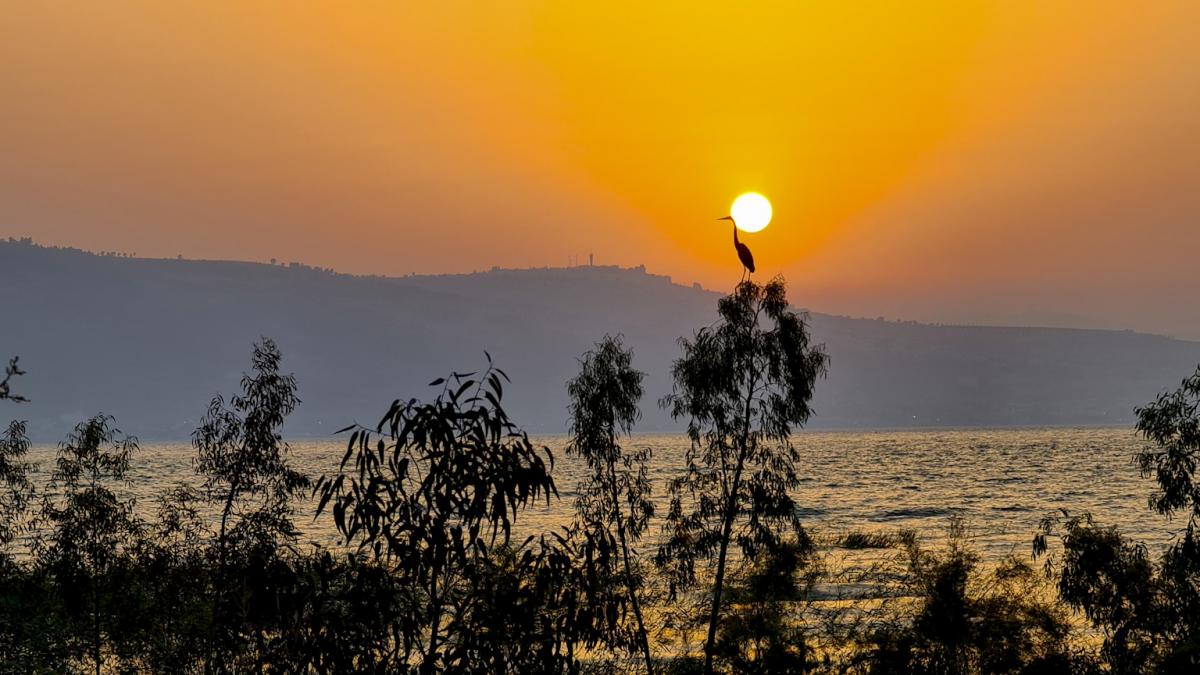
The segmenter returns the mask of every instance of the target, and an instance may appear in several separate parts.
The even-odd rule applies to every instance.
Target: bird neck
[[[733,227],[733,233],[735,245],[739,243],[738,234],[736,223]]]

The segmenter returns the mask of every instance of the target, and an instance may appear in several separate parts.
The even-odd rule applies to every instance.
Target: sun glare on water
[[[736,198],[732,204],[730,212],[736,226],[744,232],[757,232],[762,230],[770,223],[772,216],[772,208],[770,202],[761,194],[752,192],[743,194]]]

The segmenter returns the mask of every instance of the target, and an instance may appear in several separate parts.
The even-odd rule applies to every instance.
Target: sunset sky
[[[765,231],[742,238],[754,251],[761,277],[784,273],[797,304],[824,312],[934,321],[1131,328],[1200,340],[1200,2],[662,2],[160,2],[0,2],[0,236],[31,236],[39,242],[168,257],[296,260],[354,273],[467,272],[491,267],[560,266],[594,252],[597,263],[634,265],[719,290],[731,288],[741,274],[726,224],[714,221],[742,191],[760,191],[773,201],[775,218]]]

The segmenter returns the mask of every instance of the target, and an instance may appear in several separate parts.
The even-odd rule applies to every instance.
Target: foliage
[[[1149,672],[1157,659],[1156,646],[1164,631],[1160,623],[1161,582],[1144,546],[1129,541],[1114,528],[1098,526],[1088,514],[1075,516],[1063,511],[1062,517],[1049,517],[1043,520],[1040,532],[1034,540],[1034,555],[1046,555],[1045,570],[1052,577],[1057,568],[1057,582],[1060,598],[1070,606],[1082,611],[1093,627],[1103,635],[1100,657],[1114,673]],[[1047,555],[1050,536],[1058,536],[1062,548],[1061,557]]]
[[[87,653],[98,674],[105,662],[102,650],[107,638],[115,637],[112,626],[121,622],[112,618],[121,614],[127,597],[120,582],[126,569],[126,562],[141,540],[143,524],[136,516],[132,498],[124,499],[117,492],[126,487],[131,454],[138,448],[136,439],[124,435],[112,426],[112,418],[99,415],[78,425],[68,439],[60,445],[54,471],[43,502],[41,516],[48,530],[37,543],[40,563],[46,568],[55,595],[69,624],[67,650],[75,658]]]
[[[1133,457],[1143,477],[1154,476],[1158,487],[1148,504],[1157,513],[1170,516],[1182,511],[1189,516],[1181,536],[1154,562],[1144,546],[1128,540],[1114,528],[1097,525],[1088,514],[1047,518],[1034,542],[1035,555],[1046,555],[1046,573],[1057,574],[1061,599],[1081,611],[1104,636],[1101,657],[1112,672],[1191,672],[1200,666],[1200,537],[1197,533],[1197,519],[1200,514],[1200,485],[1194,476],[1200,455],[1200,368],[1175,390],[1158,396],[1154,402],[1137,410],[1137,430],[1150,442]],[[1048,538],[1056,535],[1063,549],[1059,557],[1048,555]]]
[[[193,437],[193,445],[197,451],[196,470],[205,477],[205,487],[209,494],[222,505],[218,543],[222,563],[226,558],[230,544],[269,553],[281,544],[294,538],[291,499],[309,486],[309,479],[291,468],[287,461],[288,445],[282,439],[280,430],[286,418],[299,404],[294,376],[280,374],[281,354],[273,341],[265,338],[254,346],[251,374],[242,375],[241,383],[242,393],[235,395],[227,405],[221,395],[214,398]]]
[[[1149,499],[1151,509],[1170,517],[1181,510],[1187,514],[1188,520],[1182,536],[1164,552],[1158,564],[1159,638],[1168,648],[1160,666],[1165,670],[1178,668],[1193,669],[1200,667],[1200,535],[1197,531],[1197,520],[1200,515],[1200,485],[1195,474],[1200,455],[1200,367],[1174,391],[1162,394],[1152,403],[1137,410],[1137,430],[1152,443],[1136,455],[1135,460],[1143,476],[1154,475],[1159,490]],[[1142,594],[1148,593],[1148,588],[1142,587]]]
[[[22,568],[12,554],[11,546],[19,536],[27,532],[30,525],[29,511],[36,493],[29,476],[37,468],[23,460],[30,447],[24,423],[13,420],[0,437],[0,662],[15,664],[33,670],[38,660],[23,648],[43,630],[40,620],[47,614],[39,609],[46,595],[46,589],[25,575]]]
[[[251,372],[241,377],[241,393],[234,395],[227,404],[221,396],[214,397],[193,436],[196,470],[204,479],[203,494],[209,503],[220,506],[220,519],[214,546],[207,610],[214,617],[207,637],[222,655],[205,666],[210,671],[222,666],[233,671],[245,660],[244,667],[261,667],[267,656],[269,633],[278,620],[279,577],[289,577],[288,563],[280,549],[295,542],[293,498],[302,494],[310,484],[308,478],[292,468],[288,460],[289,449],[280,432],[286,419],[299,403],[295,378],[280,372],[281,354],[275,343],[266,338],[254,345]],[[190,520],[189,511],[200,496],[183,490],[166,503],[166,524],[182,527]]]
[[[550,471],[553,459],[546,448],[535,448],[526,434],[510,420],[501,403],[507,374],[492,365],[490,357],[483,373],[455,373],[430,384],[442,388],[431,403],[395,401],[374,430],[358,428],[352,434],[338,475],[322,477],[317,485],[319,514],[329,506],[339,533],[352,545],[393,572],[416,610],[405,616],[397,627],[397,665],[417,662],[422,673],[467,669],[480,639],[473,617],[486,611],[491,588],[477,572],[488,567],[494,549],[508,545],[516,512],[542,497],[548,500],[557,493]]]
[[[749,569],[743,580],[731,586],[726,613],[721,624],[715,653],[736,672],[748,674],[793,673],[807,672],[811,665],[803,627],[799,623],[797,606],[808,598],[814,578],[810,573],[812,547],[792,539],[775,548],[766,550]]]
[[[897,541],[895,535],[881,532],[864,532],[855,530],[847,533],[838,540],[837,544],[843,548],[855,550],[868,549],[882,549],[889,548],[895,545]]]
[[[712,670],[730,544],[737,546],[744,560],[752,561],[761,553],[779,548],[788,533],[807,546],[807,537],[789,491],[797,487],[796,465],[800,458],[789,438],[793,430],[807,422],[815,380],[825,369],[826,357],[820,347],[812,346],[804,318],[788,309],[784,284],[779,278],[763,286],[747,281],[718,303],[719,322],[680,342],[684,354],[673,364],[674,389],[662,402],[675,419],[687,419],[691,447],[687,453],[685,474],[670,483],[671,501],[665,527],[667,537],[655,560],[667,571],[672,595],[697,585],[697,562],[714,564],[705,647],[705,673]]]
[[[952,519],[947,548],[939,554],[922,548],[911,533],[903,537],[907,563],[906,587],[913,602],[894,621],[879,628],[869,639],[874,648],[863,655],[871,673],[916,673],[944,675],[966,675],[976,673],[1020,673],[1047,672],[1071,661],[1068,648],[1070,628],[1067,612],[1055,604],[1039,575],[1025,562],[1010,557],[991,570],[980,570],[978,556],[968,547],[962,521]]]
[[[618,440],[630,434],[638,418],[644,373],[632,368],[632,352],[624,348],[620,338],[607,337],[581,358],[579,374],[568,383],[571,439],[566,452],[584,458],[589,474],[579,489],[576,505],[578,527],[584,529],[583,556],[588,578],[594,580],[594,595],[615,610],[596,612],[604,620],[599,628],[609,646],[640,651],[647,674],[654,670],[641,597],[647,576],[635,548],[654,513],[647,467],[652,452],[647,448],[627,452]]]
[[[261,662],[281,672],[300,672],[337,673],[348,672],[377,673],[390,672],[387,667],[394,647],[394,633],[390,628],[404,622],[404,616],[413,610],[398,581],[388,570],[360,557],[335,555],[327,551],[316,550],[312,554],[285,558],[274,566],[268,581],[274,592],[266,599],[274,610],[269,622],[268,640],[262,649]]]
[[[27,512],[34,495],[34,488],[29,476],[36,468],[23,460],[30,447],[30,442],[26,434],[25,423],[14,420],[0,436],[0,557],[7,557],[9,544],[27,528]]]
[[[602,580],[588,577],[585,567],[578,564],[581,555],[568,536],[553,533],[529,538],[519,549],[504,545],[492,548],[471,565],[469,575],[479,579],[477,602],[471,612],[463,616],[464,629],[449,661],[457,664],[456,670],[475,673],[576,673],[582,668],[580,653],[587,650],[593,661],[601,660],[606,650],[609,633],[602,627],[615,618],[610,611],[613,605],[603,599]]]
[[[213,648],[215,618],[210,600],[218,577],[211,565],[208,547],[210,532],[199,512],[201,497],[188,487],[166,488],[158,498],[157,517],[144,524],[145,534],[136,550],[125,559],[124,598],[129,611],[121,627],[122,640],[144,669],[154,672],[187,672]]]
[[[1136,429],[1152,443],[1135,455],[1135,461],[1144,477],[1154,476],[1159,488],[1149,501],[1150,507],[1158,513],[1170,516],[1181,510],[1186,512],[1188,519],[1185,532],[1185,539],[1193,540],[1197,519],[1200,515],[1200,484],[1196,479],[1195,473],[1200,453],[1200,368],[1183,382],[1177,390],[1159,395],[1153,403],[1136,411],[1138,418]]]

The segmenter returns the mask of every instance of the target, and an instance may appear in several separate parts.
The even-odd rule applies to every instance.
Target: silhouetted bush
[[[759,674],[807,672],[812,664],[798,605],[809,597],[814,576],[806,573],[811,564],[812,546],[796,541],[784,541],[780,545],[765,549],[746,571],[744,577],[730,586],[725,614],[722,618],[715,650],[716,656],[734,672]]]
[[[1010,557],[992,569],[980,570],[978,556],[968,547],[961,520],[951,520],[949,541],[945,551],[933,552],[922,548],[913,535],[907,535],[903,543],[907,560],[906,597],[894,619],[873,632],[867,642],[874,645],[863,654],[870,673],[918,673],[936,675],[1051,672],[1075,662],[1070,653],[1070,626],[1068,613],[1058,605],[1043,578],[1027,563]]]
[[[837,545],[843,548],[856,550],[867,549],[883,549],[890,548],[896,544],[897,540],[895,536],[887,533],[851,531],[847,533],[838,540]]]

